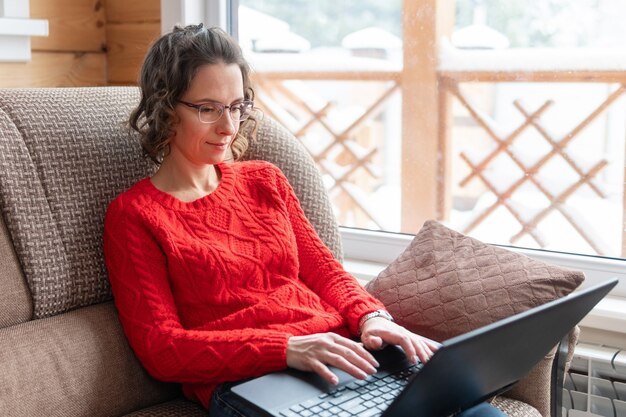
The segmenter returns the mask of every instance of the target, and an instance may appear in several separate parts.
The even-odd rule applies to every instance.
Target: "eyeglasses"
[[[247,119],[250,115],[254,106],[254,102],[250,100],[244,100],[227,106],[218,102],[207,102],[200,104],[195,104],[180,100],[177,100],[182,104],[198,110],[198,117],[200,122],[208,124],[217,122],[222,116],[225,110],[228,109],[231,119],[237,122],[241,122]]]

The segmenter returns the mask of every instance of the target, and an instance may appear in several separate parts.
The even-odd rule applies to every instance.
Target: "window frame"
[[[239,0],[161,0],[160,4],[161,8],[161,33],[164,34],[169,32],[175,24],[183,25],[196,24],[203,22],[207,27],[211,27],[215,26],[220,27],[236,38],[237,36],[237,19],[236,14],[232,12],[237,9],[239,4]]]
[[[28,1],[16,0],[0,0],[0,62],[26,62],[31,61],[32,57],[31,44],[30,38],[33,36],[41,36],[46,37],[49,33],[48,20],[42,19],[30,19],[30,10]]]

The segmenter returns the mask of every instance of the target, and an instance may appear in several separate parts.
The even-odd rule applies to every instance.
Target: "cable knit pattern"
[[[158,379],[183,383],[183,389],[188,398],[198,400],[207,408],[214,387],[222,382],[242,379],[285,368],[287,342],[290,336],[332,331],[347,336],[356,334],[359,318],[366,313],[385,307],[363,289],[353,277],[347,273],[322,242],[305,216],[291,187],[280,170],[267,162],[249,161],[217,165],[223,177],[217,189],[203,198],[187,203],[159,190],[146,178],[115,199],[109,207],[105,221],[105,257],[114,298],[125,333],[136,354],[148,371]]]

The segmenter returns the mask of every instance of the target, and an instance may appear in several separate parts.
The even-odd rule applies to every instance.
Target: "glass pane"
[[[626,78],[626,2],[606,0],[547,0],[529,7],[528,2],[483,0],[470,1],[345,1],[240,0],[238,37],[254,69],[259,108],[281,122],[307,147],[321,169],[340,223],[346,226],[415,234],[425,219],[437,218],[455,229],[492,243],[615,257],[624,257],[624,165],[626,126],[626,89],[622,83]]]

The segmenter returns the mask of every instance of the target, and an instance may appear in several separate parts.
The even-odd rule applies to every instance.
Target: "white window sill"
[[[0,17],[0,35],[27,36],[48,36],[48,21],[44,20],[23,18],[16,18]]]
[[[586,279],[581,288],[590,286],[614,277],[620,279],[619,285],[582,320],[581,326],[594,329],[626,334],[626,261],[579,255],[566,254],[537,250],[533,250],[507,247],[507,249],[519,252],[536,259],[585,272]],[[340,228],[344,247],[345,257],[344,264],[347,270],[364,283],[374,278],[406,248],[413,238],[412,235],[397,234],[356,229]]]
[[[28,19],[28,2],[19,2],[15,1],[2,3],[0,0],[0,62],[26,62],[31,60],[31,49],[30,36],[48,36],[48,21],[39,19]]]

